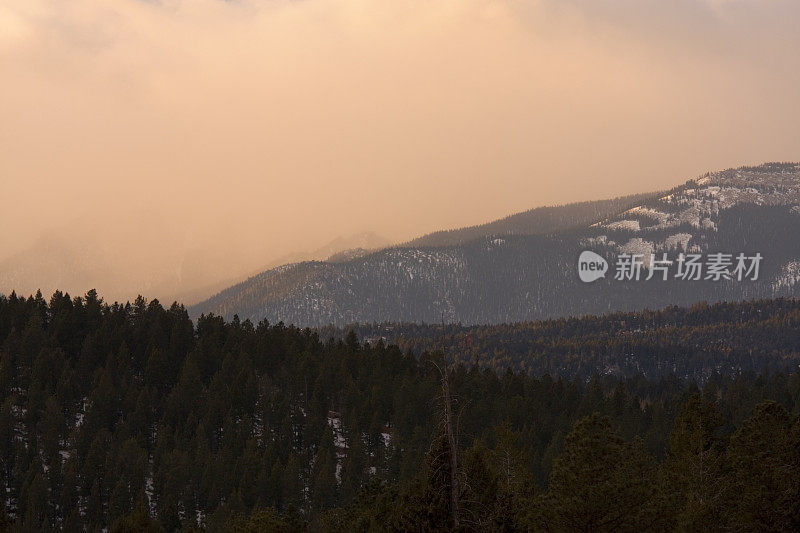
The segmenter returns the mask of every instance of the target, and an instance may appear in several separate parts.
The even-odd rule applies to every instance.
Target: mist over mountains
[[[794,163],[771,163],[711,173],[665,192],[533,210],[482,226],[432,234],[408,243],[344,261],[307,261],[273,268],[229,288],[190,309],[193,314],[211,313],[244,319],[278,321],[305,326],[340,325],[357,322],[461,322],[467,324],[500,323],[697,303],[797,295],[800,273],[800,166]],[[613,261],[618,254],[706,254],[717,252],[763,255],[758,280],[688,281],[671,277],[667,280],[618,281],[611,275],[587,285],[577,277],[577,257],[587,248]]]
[[[0,261],[0,293],[34,294],[38,289],[47,295],[59,290],[81,295],[94,287],[110,301],[133,300],[139,294],[156,297],[163,301],[178,301],[189,304],[205,300],[208,296],[259,272],[290,263],[303,261],[353,258],[388,245],[389,241],[375,233],[364,232],[338,237],[315,249],[295,252],[275,258],[252,259],[259,253],[201,246],[190,242],[163,222],[157,227],[143,225],[136,229],[140,236],[149,232],[150,251],[146,254],[126,251],[124,245],[131,235],[101,229],[89,231],[75,222],[33,241],[27,248]]]

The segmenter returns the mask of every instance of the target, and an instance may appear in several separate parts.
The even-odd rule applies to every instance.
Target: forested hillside
[[[417,354],[448,346],[456,360],[502,372],[508,368],[538,375],[546,374],[587,378],[596,373],[633,377],[640,374],[652,378],[673,375],[702,382],[715,373],[735,375],[744,371],[763,372],[797,367],[800,362],[800,301],[792,298],[744,302],[702,303],[687,308],[673,306],[663,309],[495,325],[471,326],[403,323],[354,324],[342,329],[330,327],[318,329],[320,336],[342,338],[350,331],[356,332],[360,339],[395,343],[402,349]]]
[[[459,245],[476,239],[509,235],[545,235],[598,222],[634,207],[644,202],[659,197],[660,193],[653,192],[633,195],[610,199],[572,203],[563,205],[538,207],[497,220],[483,224],[451,230],[438,231],[414,239],[403,245],[403,247],[422,247]]]
[[[354,332],[339,340],[325,340],[312,330],[204,316],[194,325],[183,306],[162,307],[157,301],[107,305],[93,291],[78,299],[56,292],[49,301],[41,297],[0,296],[0,481],[4,490],[0,528],[17,530],[118,531],[402,531],[459,530],[466,531],[591,530],[595,531],[692,530],[710,525],[739,530],[796,530],[800,523],[800,441],[797,418],[800,407],[800,372],[709,376],[703,386],[671,376],[656,379],[604,377],[570,379],[446,364],[461,348],[449,347],[447,357],[427,352],[418,357],[380,341],[360,345]],[[454,449],[443,436],[446,406],[453,408]],[[782,337],[781,322],[778,318],[771,335]]]

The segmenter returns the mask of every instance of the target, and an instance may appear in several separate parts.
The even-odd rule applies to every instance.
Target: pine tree
[[[661,497],[664,515],[670,517],[671,526],[690,530],[706,529],[717,530],[723,527],[725,516],[723,508],[724,498],[728,490],[725,462],[725,444],[719,433],[723,420],[713,403],[695,394],[687,401],[676,421],[669,439],[669,448],[666,459],[661,467]]]
[[[576,422],[572,432],[567,436],[563,453],[558,457],[551,473],[547,497],[544,501],[548,507],[545,517],[547,527],[562,531],[641,531],[651,526],[653,521],[651,506],[654,490],[652,479],[654,468],[652,460],[644,451],[641,441],[626,442],[613,431],[609,420],[595,413]]]
[[[504,515],[499,503],[500,486],[501,482],[500,477],[497,472],[492,469],[489,449],[480,443],[476,443],[467,450],[461,463],[463,471],[463,492],[460,499],[462,525],[467,528],[482,531],[507,531],[513,527],[513,515]]]
[[[137,503],[136,508],[129,514],[117,520],[110,529],[110,533],[161,533],[165,530],[151,517],[146,501],[142,499]]]
[[[336,503],[338,494],[337,485],[335,476],[336,466],[336,456],[333,444],[333,435],[330,428],[326,426],[321,438],[321,442],[314,459],[311,474],[311,503],[312,509],[319,511],[333,507]]]
[[[42,530],[49,529],[53,523],[52,509],[49,503],[48,490],[43,474],[34,467],[29,473],[25,483],[22,488],[21,499],[25,504],[20,510],[23,512],[22,517],[23,522],[26,527],[31,530]]]
[[[730,497],[730,528],[739,531],[783,531],[800,530],[800,424],[791,418],[783,407],[774,402],[765,402],[757,406],[754,415],[732,436],[726,458],[732,469],[732,479]]]
[[[447,437],[443,432],[435,436],[425,459],[424,471],[402,493],[396,510],[392,527],[401,531],[444,531],[453,528],[451,508],[451,473],[450,448]]]
[[[515,530],[524,529],[524,524],[528,522],[527,512],[531,507],[536,496],[536,486],[530,468],[530,457],[521,448],[522,439],[519,433],[513,431],[509,423],[506,422],[494,428],[496,443],[490,455],[492,468],[498,477],[497,525],[504,530]]]
[[[265,508],[253,512],[249,517],[242,514],[235,514],[228,522],[225,526],[224,530],[231,533],[260,533],[264,532],[285,533],[289,533],[292,529],[289,524],[282,519],[274,508]]]
[[[5,505],[5,498],[0,498],[0,533],[6,533],[10,532],[13,524],[13,522],[6,512]]]

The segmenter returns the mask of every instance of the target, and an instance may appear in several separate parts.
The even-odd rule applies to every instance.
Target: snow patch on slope
[[[688,233],[677,233],[666,238],[664,242],[664,248],[667,250],[676,250],[686,252],[688,249],[689,242],[693,236]]]
[[[783,289],[793,289],[800,281],[800,261],[789,261],[781,270],[772,284],[774,291],[779,291]]]
[[[655,249],[655,246],[653,242],[647,241],[637,237],[629,240],[626,244],[620,246],[619,248],[621,252],[633,255],[641,255],[642,257],[645,268],[649,268],[651,256]]]
[[[622,220],[606,224],[606,228],[614,230],[640,231],[640,225],[639,221],[635,220]]]

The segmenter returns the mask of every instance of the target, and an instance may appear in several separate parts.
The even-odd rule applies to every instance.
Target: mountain
[[[449,246],[462,244],[483,237],[502,235],[540,235],[558,232],[593,223],[634,207],[646,201],[658,197],[661,193],[645,193],[605,200],[580,202],[563,205],[539,207],[484,224],[451,230],[445,230],[434,232],[412,240],[402,246],[410,247]]]
[[[592,220],[586,212],[609,210],[611,200],[578,209],[574,223],[568,217],[554,216],[557,230],[534,233],[503,233],[484,235],[460,244],[392,247],[344,262],[314,261],[291,264],[269,270],[231,287],[190,309],[195,316],[210,312],[228,317],[238,314],[241,319],[280,321],[306,326],[389,321],[396,322],[461,322],[467,324],[489,324],[692,304],[702,300],[710,302],[797,295],[800,267],[800,165],[792,163],[769,163],[755,167],[743,167],[704,175],[663,194],[643,195],[635,206],[617,199],[618,212]],[[650,254],[667,254],[674,271],[678,253],[702,254],[702,262],[710,261],[712,253],[726,253],[733,262],[740,252],[748,258],[761,254],[758,275],[739,279],[705,280],[691,281],[675,277],[671,270],[666,281],[658,275],[648,281]],[[578,278],[578,258],[585,249],[593,251],[610,265],[606,277],[585,284]],[[614,267],[626,254],[641,254],[644,262],[640,281],[614,279]]]
[[[347,257],[355,258],[375,250],[383,249],[391,244],[387,239],[372,232],[362,232],[346,237],[340,237],[333,240],[326,245],[314,251],[312,255],[314,259],[341,260]]]
[[[316,249],[290,253],[271,261],[266,268],[262,268],[255,274],[289,264],[313,261],[322,261],[339,262],[357,258],[367,254],[390,246],[391,242],[387,239],[372,232],[365,231],[351,235],[338,237]]]

